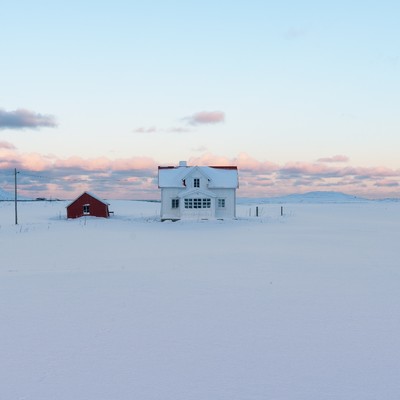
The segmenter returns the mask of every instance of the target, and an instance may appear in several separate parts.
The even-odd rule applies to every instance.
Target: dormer
[[[179,167],[159,167],[158,184],[159,188],[184,188],[187,190],[196,189],[205,190],[222,188],[237,189],[238,187],[238,178],[237,167],[212,167],[200,166],[190,167],[181,161]]]
[[[209,185],[210,179],[203,169],[201,169],[198,167],[194,167],[185,175],[184,179],[186,186],[186,188],[190,189],[192,188],[203,189],[203,190],[207,189]]]

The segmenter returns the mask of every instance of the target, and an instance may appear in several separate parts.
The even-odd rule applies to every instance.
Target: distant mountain
[[[343,203],[362,202],[366,202],[371,201],[364,198],[346,194],[345,193],[330,191],[315,191],[302,194],[292,194],[284,196],[279,197],[261,198],[244,198],[238,199],[238,203],[246,204],[249,203]]]

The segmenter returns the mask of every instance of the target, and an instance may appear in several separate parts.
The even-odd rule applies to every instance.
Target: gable
[[[216,198],[217,196],[216,194],[210,191],[198,189],[199,188],[193,188],[193,189],[181,191],[178,195],[179,198],[183,198],[195,196],[203,196],[211,198]]]
[[[102,203],[104,205],[108,206],[109,204],[98,198],[92,194],[88,192],[84,192],[74,200],[65,207],[67,208],[71,206],[76,203],[80,203],[82,199],[83,200],[86,201],[91,199],[95,201],[96,202]]]
[[[190,179],[198,176],[203,177],[208,181],[208,188],[238,188],[238,176],[237,167],[219,167],[197,166],[193,167],[181,166],[179,167],[159,167],[158,172],[158,188],[176,188],[185,187],[183,181],[186,179]]]
[[[195,167],[191,167],[186,175],[184,175],[183,179],[186,180],[193,178],[202,178],[206,180],[210,181],[210,177],[207,175],[204,167],[200,167],[196,166]]]

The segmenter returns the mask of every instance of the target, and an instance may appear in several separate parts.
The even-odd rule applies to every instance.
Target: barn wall
[[[83,211],[83,207],[86,203],[90,205],[90,214],[84,214],[90,216],[103,217],[108,218],[109,214],[108,205],[103,203],[86,193],[85,193],[77,199],[67,207],[67,218],[78,218],[84,216]]]

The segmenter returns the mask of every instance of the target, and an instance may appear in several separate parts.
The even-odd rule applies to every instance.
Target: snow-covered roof
[[[209,180],[209,188],[238,188],[238,174],[237,167],[233,166],[224,166],[226,167],[218,166],[180,166],[178,167],[158,167],[158,184],[159,188],[176,187],[183,187],[183,180],[197,170]]]
[[[106,205],[110,205],[110,204],[96,196],[91,193],[87,191],[85,191],[68,204],[66,207],[67,208],[81,197],[85,194],[86,194],[102,203]]]

